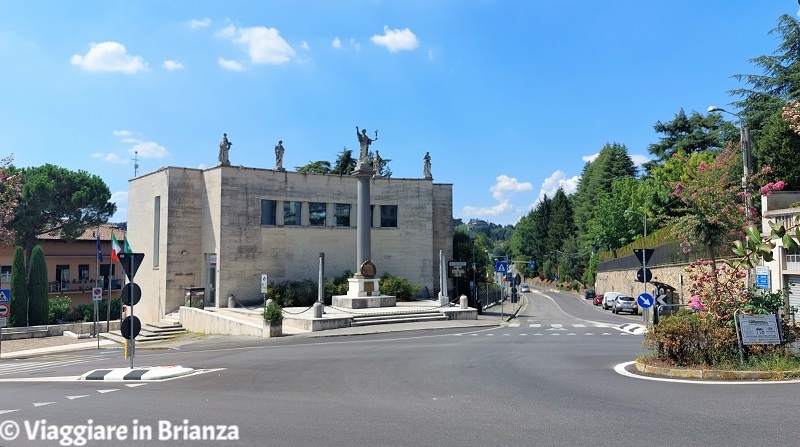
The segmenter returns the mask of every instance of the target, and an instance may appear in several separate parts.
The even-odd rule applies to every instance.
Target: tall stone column
[[[357,263],[355,270],[355,277],[359,278],[362,277],[360,270],[362,264],[366,261],[371,259],[371,231],[370,190],[370,179],[374,175],[374,171],[363,169],[355,172],[358,181],[357,190]]]

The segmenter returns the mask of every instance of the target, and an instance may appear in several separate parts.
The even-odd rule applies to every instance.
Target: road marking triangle
[[[34,407],[37,407],[44,406],[56,403],[57,402],[43,402],[41,403],[33,403]]]
[[[78,399],[90,396],[88,395],[78,395],[76,396],[65,396],[70,400]]]
[[[120,389],[105,389],[103,390],[97,390],[97,392],[102,393],[107,393],[117,391]]]
[[[19,411],[20,411],[19,409],[16,409],[12,410],[0,410],[0,414],[5,414],[14,412]]]

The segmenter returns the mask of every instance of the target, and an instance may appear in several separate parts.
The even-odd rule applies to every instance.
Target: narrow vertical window
[[[154,237],[153,254],[153,267],[156,268],[159,266],[159,261],[160,231],[160,196],[156,196],[154,202],[154,226],[153,233]]]
[[[380,227],[398,227],[398,205],[382,205],[380,208],[381,223]]]
[[[276,225],[276,200],[261,200],[261,225],[270,225],[272,226]]]
[[[284,226],[300,226],[302,221],[301,220],[301,202],[293,201],[285,201],[284,204]]]
[[[350,204],[340,204],[338,203],[334,205],[334,210],[335,226],[340,227],[350,227],[350,210],[351,212]]]
[[[326,211],[327,205],[326,203],[310,202],[309,205],[309,222],[310,226],[326,226]]]

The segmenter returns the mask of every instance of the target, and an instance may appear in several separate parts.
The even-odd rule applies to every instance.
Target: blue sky
[[[609,142],[623,143],[636,163],[647,160],[647,146],[659,140],[652,125],[673,119],[678,110],[705,112],[709,105],[730,106],[729,90],[742,86],[730,75],[758,72],[748,59],[776,51],[778,40],[768,34],[781,14],[798,15],[797,1],[679,0],[668,2],[555,0],[502,1],[482,0],[252,1],[82,1],[0,0],[0,113],[1,157],[13,153],[17,167],[49,163],[102,176],[120,210],[111,221],[127,220],[127,181],[134,176],[134,152],[138,152],[140,175],[165,166],[214,167],[223,132],[232,143],[231,164],[273,169],[275,144],[281,139],[285,148],[284,167],[290,170],[316,160],[332,161],[344,146],[358,153],[355,125],[380,138],[374,144],[397,178],[422,178],[424,153],[431,152],[433,181],[453,184],[453,215],[466,220],[478,218],[501,224],[514,224],[546,192],[550,197],[560,185],[572,193],[585,163]]]

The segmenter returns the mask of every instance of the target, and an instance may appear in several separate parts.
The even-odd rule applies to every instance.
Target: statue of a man
[[[275,147],[276,164],[275,165],[276,170],[278,170],[282,169],[283,160],[284,152],[284,148],[282,145],[282,140],[279,140],[278,144]]]
[[[219,153],[218,162],[219,160],[218,166],[230,166],[229,157],[229,151],[232,144],[228,141],[226,133],[223,133],[223,138],[219,146]]]
[[[424,165],[423,170],[425,179],[430,179],[432,178],[431,171],[431,158],[428,151],[425,155],[424,158]]]
[[[377,150],[376,150],[373,161],[373,169],[376,173],[376,176],[380,176],[382,167],[382,159],[379,154]]]
[[[367,129],[362,129],[360,134],[359,129],[356,125],[357,135],[360,146],[360,153],[358,162],[355,170],[359,170],[363,164],[367,162],[368,155],[369,149],[370,144],[378,139],[377,130],[375,132],[375,139],[370,139],[367,135]]]

